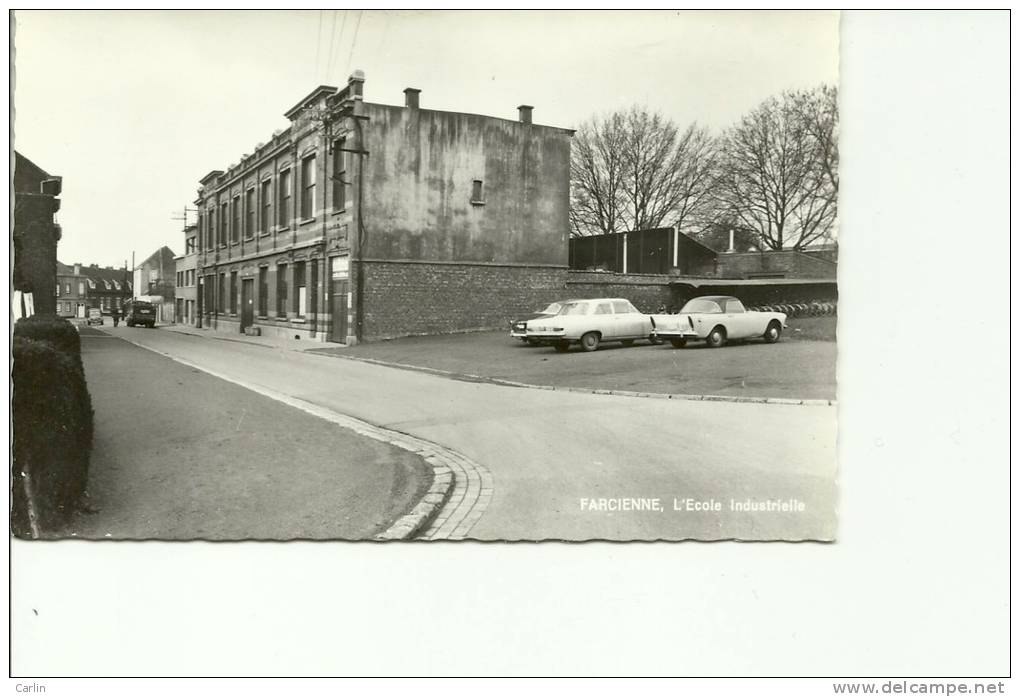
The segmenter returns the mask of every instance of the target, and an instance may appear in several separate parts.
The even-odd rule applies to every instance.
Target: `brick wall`
[[[837,264],[833,262],[795,251],[772,251],[768,252],[724,253],[718,255],[717,276],[721,278],[746,278],[755,276],[776,274],[788,278],[815,278],[836,279]]]
[[[457,263],[431,263],[366,261],[364,287],[364,340],[372,340],[411,335],[450,333],[483,329],[505,328],[514,317],[531,313],[570,294],[565,291],[566,269],[561,267],[492,265]]]
[[[628,274],[570,271],[566,283],[566,296],[572,298],[622,297],[628,299],[638,310],[648,313],[656,312],[661,305],[669,306],[672,301],[672,293],[669,284],[672,277],[665,275]]]

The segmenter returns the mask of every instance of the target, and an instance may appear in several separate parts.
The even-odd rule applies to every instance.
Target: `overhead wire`
[[[321,47],[322,27],[322,17],[323,11],[319,9],[318,18],[318,25],[316,49],[315,61],[313,73],[314,77],[319,75],[319,67]]]
[[[329,50],[327,55],[325,81],[329,81],[330,67],[332,66],[333,58],[334,46],[336,39],[336,26],[337,10],[333,11],[332,23],[330,31],[331,36]]]
[[[352,41],[348,59],[347,67],[348,73],[352,68],[352,61],[355,49],[361,20],[364,12],[359,10],[357,21],[355,27]]]

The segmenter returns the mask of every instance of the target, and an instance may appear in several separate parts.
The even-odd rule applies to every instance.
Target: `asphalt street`
[[[363,436],[96,330],[83,328],[81,332],[83,361],[95,412],[95,434],[88,486],[91,513],[77,515],[63,535],[97,539],[363,539],[382,531],[415,503],[431,480],[431,469],[413,453]],[[128,329],[132,336],[143,331],[162,339],[160,330]]]
[[[836,536],[836,407],[653,399],[518,388],[459,380],[279,348],[186,335],[162,329],[105,328],[110,335],[121,336],[219,375],[273,391],[451,448],[487,468],[495,484],[491,501],[467,537],[481,540],[606,539],[614,540],[745,539],[830,540]],[[658,499],[661,510],[615,511],[599,508],[598,500]],[[791,501],[804,504],[801,511],[734,511],[732,502]]]
[[[809,399],[836,400],[836,341],[799,340],[794,337],[792,331],[775,345],[752,340],[712,350],[697,342],[679,350],[667,344],[655,346],[641,340],[629,348],[611,342],[588,354],[576,348],[562,355],[549,347],[532,347],[510,337],[506,331],[404,338],[360,345],[352,348],[325,348],[323,352],[533,384],[656,393],[715,395],[755,398]],[[834,331],[835,317],[819,319],[830,322]]]

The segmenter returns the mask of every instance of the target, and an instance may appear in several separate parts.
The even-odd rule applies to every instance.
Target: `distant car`
[[[522,318],[513,320],[511,323],[510,337],[520,340],[531,345],[539,345],[538,341],[534,339],[528,339],[526,331],[528,322],[551,317],[557,315],[560,311],[563,305],[559,302],[553,302],[544,309],[533,314]]]
[[[683,348],[689,340],[704,340],[709,347],[718,348],[728,341],[760,337],[767,343],[776,343],[786,325],[787,314],[780,312],[747,311],[740,300],[731,296],[701,296],[688,301],[677,315],[653,315],[656,336],[669,341],[676,348]]]
[[[652,332],[653,326],[650,316],[639,312],[628,300],[620,298],[601,298],[580,300],[562,301],[559,313],[553,317],[527,321],[526,338],[541,344],[553,346],[557,351],[565,352],[574,344],[579,344],[584,351],[595,351],[604,342],[618,341],[630,346],[636,340],[644,339],[653,340]]]
[[[87,315],[87,325],[104,325],[104,318],[100,309],[98,308],[89,308]]]
[[[156,313],[155,307],[151,302],[140,300],[129,300],[123,304],[123,317],[128,327],[133,327],[137,325],[142,325],[151,328],[155,327]]]

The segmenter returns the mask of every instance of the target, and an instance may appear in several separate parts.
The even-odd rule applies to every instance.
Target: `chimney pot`
[[[404,90],[405,98],[405,108],[418,109],[419,107],[419,95],[422,90],[409,87]]]
[[[528,124],[532,124],[532,116],[533,106],[527,105],[518,105],[519,116],[519,120],[521,123]]]

